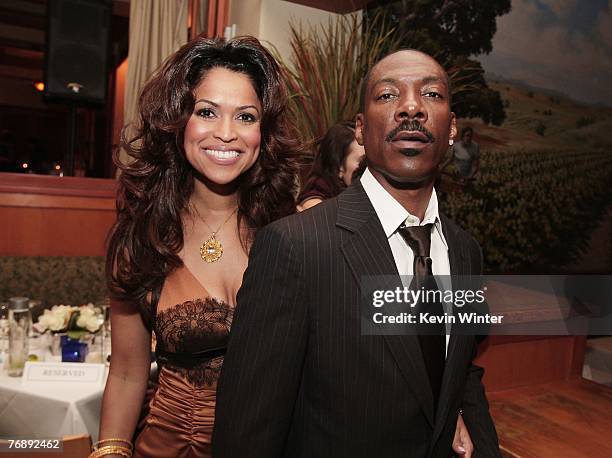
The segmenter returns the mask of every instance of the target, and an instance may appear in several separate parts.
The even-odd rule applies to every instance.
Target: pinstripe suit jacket
[[[401,458],[412,457],[449,457],[459,408],[464,408],[464,418],[476,448],[475,457],[499,457],[498,443],[481,382],[482,370],[470,364],[477,348],[474,336],[451,336],[438,409],[434,415],[433,398],[416,336],[360,336],[359,279],[364,275],[398,275],[387,238],[361,184],[356,183],[336,198],[325,202],[308,211],[279,220],[260,231],[253,245],[237,303],[230,341],[218,387],[213,452],[214,458],[335,457]],[[482,267],[481,249],[472,237],[442,215],[443,231],[448,244],[451,273],[455,275],[479,273]]]

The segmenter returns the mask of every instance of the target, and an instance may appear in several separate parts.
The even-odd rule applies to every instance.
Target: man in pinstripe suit
[[[214,458],[333,457],[450,457],[464,444],[467,457],[499,457],[498,441],[481,382],[482,370],[471,363],[477,347],[474,336],[451,335],[442,354],[443,374],[437,390],[432,386],[424,350],[416,336],[363,336],[360,331],[360,283],[365,276],[412,274],[414,255],[397,231],[400,226],[426,226],[431,232],[431,267],[435,275],[465,275],[482,272],[482,254],[476,241],[438,211],[434,183],[441,160],[456,131],[455,115],[450,111],[450,89],[447,74],[433,58],[417,51],[404,50],[386,56],[366,75],[361,113],[357,117],[356,140],[365,147],[368,167],[361,179],[339,196],[303,213],[275,222],[259,233],[251,250],[249,264],[237,299],[238,305],[218,391],[215,431],[213,439]],[[469,442],[464,421],[473,443]]]

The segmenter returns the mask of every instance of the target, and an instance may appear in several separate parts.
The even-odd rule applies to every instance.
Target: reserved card
[[[51,362],[26,362],[22,382],[23,385],[36,385],[52,383],[74,383],[96,385],[103,385],[105,376],[105,364],[85,363]]]

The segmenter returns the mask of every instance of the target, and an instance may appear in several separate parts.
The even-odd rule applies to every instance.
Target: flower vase
[[[88,352],[88,344],[85,342],[81,342],[81,340],[72,338],[67,335],[63,335],[61,338],[62,356],[62,362],[85,362]]]

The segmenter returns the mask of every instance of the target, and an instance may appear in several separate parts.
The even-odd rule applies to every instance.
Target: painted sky
[[[534,86],[558,90],[579,101],[612,106],[612,0],[512,0],[512,12],[497,19],[498,30],[493,40],[493,50],[489,55],[479,56],[485,70],[507,78],[520,80]]]

